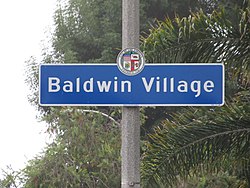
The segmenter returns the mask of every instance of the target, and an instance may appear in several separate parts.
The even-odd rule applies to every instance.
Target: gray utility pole
[[[140,118],[139,107],[123,107],[122,112],[122,145],[121,152],[122,158],[121,177],[122,175],[121,186],[123,188],[129,188],[133,187],[136,188],[140,188]],[[122,0],[122,49],[129,48],[139,48],[139,26],[139,0]]]

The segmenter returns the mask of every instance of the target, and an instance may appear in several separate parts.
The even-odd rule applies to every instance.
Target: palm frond
[[[250,58],[250,8],[243,10],[239,10],[235,15],[237,23],[226,18],[226,14],[223,10],[219,12],[214,12],[210,15],[206,15],[205,13],[201,12],[193,14],[187,18],[183,18],[181,19],[177,17],[174,21],[167,19],[163,22],[158,22],[157,27],[151,29],[150,34],[145,38],[143,38],[143,47],[148,63],[180,63],[191,62],[210,63],[219,62],[227,64],[230,67],[237,67],[239,71],[250,72],[250,68],[249,64]],[[244,74],[248,76],[248,81],[250,78],[249,74]]]
[[[205,171],[209,169],[220,168],[223,162],[231,159],[236,162],[239,159],[246,158],[249,164],[250,148],[250,106],[246,104],[240,106],[235,104],[225,106],[221,109],[212,109],[209,111],[200,110],[195,108],[191,110],[187,110],[186,113],[178,114],[171,123],[170,121],[163,122],[163,128],[157,128],[154,134],[150,135],[151,142],[147,145],[149,150],[143,155],[142,173],[142,177],[144,181],[144,185],[150,187],[159,186],[159,183],[166,187],[172,186],[177,182],[178,177],[185,178],[192,175],[192,172],[199,168]]]
[[[171,121],[167,120],[159,127],[155,129],[155,133],[150,135],[150,140],[147,145],[147,151],[143,154],[142,177],[145,187],[170,187],[174,185],[179,178],[187,178],[197,171],[201,172],[209,170],[215,170],[224,167],[224,163],[231,163],[227,166],[235,170],[234,166],[244,173],[250,172],[249,166],[250,162],[250,98],[250,68],[249,64],[250,60],[250,8],[231,13],[235,15],[235,19],[231,20],[223,10],[207,15],[202,12],[192,15],[187,18],[177,18],[173,21],[167,19],[166,21],[158,23],[158,27],[152,28],[151,33],[144,40],[143,46],[148,63],[183,63],[190,62],[209,63],[220,62],[226,65],[227,96],[228,104],[219,108],[188,108],[186,111],[176,115]]]

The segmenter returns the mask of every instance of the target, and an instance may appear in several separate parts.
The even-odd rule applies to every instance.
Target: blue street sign
[[[219,106],[224,104],[224,66],[221,64],[147,64],[139,74],[132,76],[123,74],[118,68],[116,64],[44,64],[40,66],[39,83],[40,91],[40,105],[47,106],[135,106]]]

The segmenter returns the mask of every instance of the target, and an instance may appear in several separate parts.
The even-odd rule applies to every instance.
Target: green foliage
[[[53,40],[53,44],[56,54],[63,56],[65,63],[89,62],[98,61],[111,62],[114,60],[110,58],[109,52],[114,55],[118,52],[117,48],[121,45],[121,2],[117,0],[113,1],[110,0],[106,1],[95,0],[97,1],[77,0],[73,0],[60,5],[56,11],[55,16],[55,26],[56,28]]]
[[[22,185],[23,181],[21,174],[23,172],[19,171],[15,171],[11,166],[7,166],[5,170],[2,169],[2,172],[3,178],[4,179],[0,180],[0,188],[18,188]]]
[[[237,65],[238,67],[242,66],[244,70],[249,71],[249,66],[247,63],[249,60],[249,50],[248,50],[250,34],[249,33],[249,8],[244,11],[236,12],[236,17],[238,18],[237,23],[232,23],[231,21],[226,19],[226,15],[223,10],[219,12],[215,11],[209,16],[201,12],[192,15],[188,17],[181,18],[177,17],[173,22],[169,19],[163,22],[159,22],[157,27],[152,28],[151,32],[147,38],[144,38],[143,48],[148,62],[162,62],[168,63],[176,62],[174,63],[187,62],[224,62],[231,63],[231,66]]]
[[[227,12],[223,10],[214,12],[208,16],[202,12],[193,14],[187,18],[177,18],[173,21],[168,19],[163,22],[159,22],[157,27],[152,28],[151,33],[144,40],[144,51],[149,62],[167,62],[171,63],[175,62],[201,62],[206,63],[220,62],[225,64],[226,76],[227,97],[225,106],[218,108],[188,108],[163,122],[159,127],[155,128],[155,132],[149,135],[150,139],[147,145],[147,149],[143,156],[142,172],[144,187],[175,187],[179,181],[184,181],[194,176],[220,171],[229,172],[229,176],[234,176],[238,178],[245,178],[249,183],[249,169],[250,121],[250,92],[250,70],[249,66],[250,58],[250,13],[249,8],[242,10],[237,10],[234,14],[235,19],[231,20]],[[202,186],[207,188],[209,180],[206,180]],[[244,180],[239,182],[244,184]]]
[[[41,120],[47,123],[49,133],[55,137],[54,142],[48,146],[40,156],[30,161],[22,173],[24,177],[24,187],[30,188],[39,187],[120,187],[120,132],[115,121],[119,122],[121,118],[120,109],[103,107],[74,108],[64,107],[39,107],[38,102],[38,61],[32,57],[27,64],[27,82],[31,90],[29,101],[38,109]],[[52,51],[44,51],[42,63],[99,63],[114,62],[117,54],[121,47],[121,0],[95,0],[89,1],[83,0],[60,1],[54,16],[55,28],[52,39]],[[221,29],[218,25],[226,20],[220,20],[220,12],[211,14],[211,18],[217,19],[215,26],[211,23],[215,21],[210,19],[210,25],[205,22],[210,17],[203,14],[195,14],[191,17],[184,19],[177,18],[174,26],[167,22],[159,22],[158,26],[162,27],[162,31],[158,32],[156,26],[145,40],[144,46],[147,57],[151,63],[153,57],[160,62],[167,60],[163,54],[168,53],[169,59],[181,61],[193,61],[202,56],[209,62],[216,59],[216,54],[210,58],[197,54],[195,50],[191,51],[194,57],[181,57],[185,52],[184,48],[193,43],[197,50],[204,44],[209,44],[209,47],[199,49],[204,51],[215,49],[213,45],[217,46],[221,51],[227,49],[231,52],[234,45],[242,44],[249,35],[247,22],[248,14],[242,11],[235,21],[241,20],[240,33],[239,41],[234,40],[223,43],[223,48],[215,42],[211,45],[206,41],[199,42],[199,37],[204,36],[205,39],[211,31],[216,30],[210,37],[219,41],[231,28],[230,24],[236,28],[237,26],[226,22]],[[163,20],[166,16],[173,17],[176,13],[186,17],[190,10],[197,10],[205,6],[204,12],[209,12],[211,8],[218,7],[221,1],[180,1],[170,0],[166,1],[158,0],[141,0],[141,31],[145,32],[148,27],[148,22],[153,23],[155,18]],[[152,108],[143,109],[146,120],[145,132],[149,131],[150,124],[154,124],[176,109]],[[244,73],[235,79],[234,84],[230,84],[232,93],[239,98],[243,98],[241,93],[246,92],[247,82],[243,81],[246,77]],[[238,53],[229,55],[225,53],[226,58],[232,58],[231,65],[237,62],[234,58]],[[241,50],[242,59],[246,59],[248,47],[245,52]],[[244,70],[246,64],[236,64]],[[209,26],[209,29],[204,31],[201,27]],[[222,33],[216,37],[218,30]],[[150,160],[145,153],[145,159]],[[166,46],[158,48],[162,44]],[[197,28],[201,30],[196,33]],[[241,89],[242,85],[246,89]],[[237,92],[233,91],[237,87]],[[100,113],[93,112],[98,110]],[[238,49],[242,50],[244,46]],[[197,42],[193,41],[197,38]]]
[[[160,182],[165,185],[172,185],[178,181],[178,176],[185,179],[193,173],[196,173],[224,168],[229,159],[232,165],[227,167],[233,169],[236,165],[239,171],[244,171],[244,165],[248,165],[250,161],[242,161],[242,159],[248,159],[250,154],[249,152],[250,136],[249,132],[250,112],[249,103],[242,104],[233,104],[218,108],[206,110],[200,108],[188,109],[184,112],[176,114],[173,121],[167,121],[163,122],[162,126],[155,129],[155,133],[150,135],[151,141],[148,145],[148,150],[144,155],[142,170],[143,177],[150,185],[149,187]]]
[[[107,118],[105,118],[100,114],[86,113],[80,109],[63,107],[61,108],[52,108],[51,111],[50,120],[52,125],[49,128],[51,132],[57,132],[57,136],[55,141],[45,149],[44,154],[35,159],[30,161],[28,166],[24,170],[24,172],[26,179],[25,187],[29,188],[38,186],[39,187],[97,187],[116,187],[120,185],[120,137],[119,128],[114,122]]]
[[[108,0],[104,1],[98,0],[91,1],[85,0],[71,0],[73,1],[60,2],[54,16],[55,24],[55,32],[53,36],[53,50],[54,48],[53,56],[63,60],[66,63],[94,62],[103,63],[110,62],[114,63],[117,55],[121,48],[122,20],[122,1],[118,0]],[[190,10],[197,10],[205,6],[197,0],[191,2],[188,0],[171,0],[167,1],[157,0],[152,1],[150,0],[142,0],[140,8],[140,22],[141,33],[147,32],[149,23],[153,23],[156,18],[162,20],[169,15],[172,17],[177,13],[184,17],[189,14]]]
[[[145,3],[146,6],[145,11],[148,18],[153,18],[159,20],[163,20],[167,17],[172,18],[174,18],[176,14],[180,15],[182,17],[187,16],[192,12],[190,11],[195,12],[200,9],[204,9],[206,11],[210,5],[206,1],[192,0],[194,1],[182,0],[143,0],[147,3]]]
[[[236,176],[231,176],[227,173],[223,172],[218,172],[220,173],[205,175],[207,176],[198,177],[194,177],[187,182],[186,184],[186,188],[247,188],[247,182],[243,180],[238,179]]]
[[[205,9],[197,13],[193,13],[189,16],[183,18],[179,16],[173,19],[167,18],[163,21],[158,21],[157,24],[150,29],[150,33],[142,38],[143,43],[141,45],[146,57],[147,63],[181,63],[190,62],[195,63],[199,62],[206,63],[210,63],[221,62],[226,64],[226,80],[227,84],[226,91],[226,96],[231,96],[240,89],[246,88],[246,86],[249,82],[249,39],[249,9],[245,9],[241,10],[236,8],[232,8],[232,5],[224,4],[228,6],[224,9],[215,11],[209,14],[206,14]],[[169,118],[169,115],[179,109],[173,108],[156,107],[155,109],[147,108],[146,116],[150,118],[146,122],[147,131],[151,129],[154,124],[165,118]],[[223,5],[223,2],[216,2],[213,4],[209,4],[214,7]],[[246,3],[240,7],[248,7]],[[236,5],[235,2],[227,1],[230,3]],[[158,117],[157,121],[152,120],[156,117]],[[240,0],[239,3],[236,7],[240,6]],[[238,49],[234,49],[236,45]]]

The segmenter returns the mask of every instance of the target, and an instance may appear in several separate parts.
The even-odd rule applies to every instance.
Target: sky
[[[36,118],[37,113],[34,107],[28,103],[27,96],[29,89],[25,82],[25,61],[29,59],[31,56],[40,57],[44,42],[43,41],[51,32],[51,27],[53,23],[53,13],[56,7],[56,0],[6,0],[0,2],[0,60],[1,64],[0,71],[0,103],[1,107],[0,114],[0,179],[3,174],[1,169],[6,169],[6,166],[11,165],[14,170],[24,168],[28,161],[41,152],[42,150],[50,140],[48,135],[44,133],[46,128],[45,123],[39,122]]]

